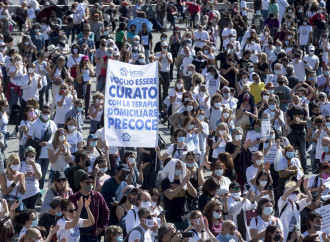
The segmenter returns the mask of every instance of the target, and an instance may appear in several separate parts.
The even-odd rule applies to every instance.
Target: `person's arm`
[[[293,186],[286,191],[284,193],[281,197],[280,199],[282,199],[282,201],[286,201],[288,197],[289,196],[298,188],[300,187],[302,180],[302,178],[298,180],[296,184],[296,185]]]
[[[35,179],[40,180],[42,178],[42,174],[41,170],[39,170],[35,162],[33,161],[29,162],[26,162],[27,164],[32,166],[34,173],[34,175]]]
[[[45,241],[46,242],[51,242],[54,235],[56,234],[60,227],[60,225],[55,225],[57,226],[52,225],[50,228],[49,233]]]
[[[98,113],[101,108],[101,105],[99,104],[94,104],[92,107],[92,104],[89,108],[89,111],[90,117],[95,118],[96,118],[96,117]]]
[[[51,149],[48,148],[47,151],[48,149],[48,155],[50,163],[54,163],[56,162],[58,158],[61,153],[62,149],[59,148],[57,152],[55,154],[55,151]]]
[[[82,227],[88,227],[94,224],[95,224],[95,220],[93,214],[91,212],[90,207],[91,197],[90,195],[88,199],[85,199],[85,205],[84,205],[86,209],[88,215],[88,219],[84,219],[83,222]]]
[[[225,85],[223,86],[228,86],[229,84],[229,83],[225,78],[220,75],[220,81]]]
[[[83,196],[81,196],[79,200],[80,201],[77,201],[78,208],[74,218],[72,219],[74,220],[68,221],[66,222],[65,227],[66,230],[69,229],[76,227],[78,224],[79,220],[83,205]]]
[[[197,192],[195,188],[193,187],[189,180],[187,182],[187,191],[190,196],[194,198],[198,197],[197,196]]]
[[[177,197],[178,193],[183,189],[184,185],[186,185],[188,181],[190,176],[190,172],[187,172],[187,174],[183,179],[182,183],[175,188],[176,189],[169,188],[164,191],[164,195],[165,195],[167,199],[171,200],[176,197]]]
[[[119,222],[120,220],[124,215],[125,217],[125,212],[124,208],[120,205],[116,208],[116,215]]]

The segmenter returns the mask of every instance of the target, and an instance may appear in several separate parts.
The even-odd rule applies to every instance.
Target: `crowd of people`
[[[96,241],[119,242],[167,242],[300,241],[330,241],[330,234],[322,220],[323,216],[319,209],[330,204],[330,61],[329,24],[330,2],[322,0],[257,0],[253,2],[201,0],[116,1],[86,2],[78,1],[69,6],[67,1],[27,0],[13,10],[5,0],[0,3],[0,72],[2,80],[0,87],[0,189],[0,240],[5,241],[26,241],[91,242]],[[142,66],[157,61],[159,69],[159,122],[167,126],[171,138],[159,137],[159,147],[114,147],[106,144],[104,123],[105,83],[109,59]],[[18,139],[17,147],[7,147],[10,139]],[[18,44],[13,45],[16,32],[20,34]],[[13,125],[14,131],[9,133],[8,125]],[[86,128],[90,134],[83,135]]]

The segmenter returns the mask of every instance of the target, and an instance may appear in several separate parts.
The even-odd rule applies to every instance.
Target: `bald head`
[[[24,242],[32,242],[37,240],[41,240],[43,239],[41,235],[41,233],[38,229],[34,228],[30,228],[26,231],[25,235]]]

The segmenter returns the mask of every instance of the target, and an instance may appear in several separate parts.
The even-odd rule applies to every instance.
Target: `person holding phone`
[[[300,178],[297,182],[289,181],[285,186],[285,192],[278,201],[279,215],[280,220],[283,224],[283,233],[284,241],[296,241],[291,237],[296,237],[300,235],[301,225],[301,216],[300,212],[312,202],[312,197],[311,193],[308,188],[308,179]],[[307,196],[301,196],[300,186],[303,182],[303,187]]]

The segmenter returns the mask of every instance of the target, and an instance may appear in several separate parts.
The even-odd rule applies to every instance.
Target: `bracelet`
[[[15,182],[14,184],[13,182],[10,186],[13,188],[16,186]]]
[[[205,230],[201,230],[201,233],[207,232]]]

